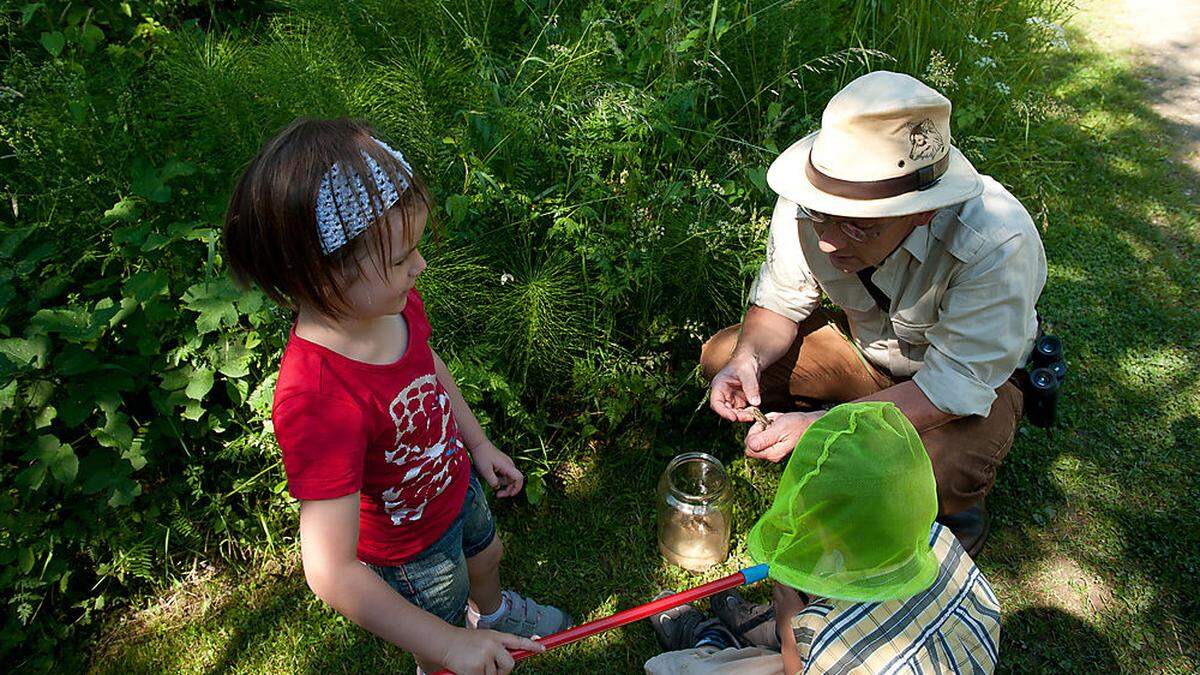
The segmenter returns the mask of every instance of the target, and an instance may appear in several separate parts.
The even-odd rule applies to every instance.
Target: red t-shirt
[[[418,291],[411,290],[403,313],[409,335],[406,352],[395,362],[379,366],[356,361],[296,335],[294,327],[283,355],[274,397],[273,420],[275,433],[281,448],[290,494],[300,500],[332,499],[360,491],[358,559],[378,566],[404,563],[436,541],[460,512],[468,486],[470,463],[445,390],[436,377],[432,352],[428,343],[431,329]]]

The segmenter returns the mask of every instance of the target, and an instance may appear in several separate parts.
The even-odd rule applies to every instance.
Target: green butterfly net
[[[820,418],[803,434],[788,462],[773,503],[748,534],[748,550],[756,563],[769,563],[769,576],[778,582],[816,596],[856,601],[880,601],[909,597],[931,586],[940,566],[931,548],[931,528],[938,509],[932,464],[914,427],[892,402],[869,402],[838,405]]]

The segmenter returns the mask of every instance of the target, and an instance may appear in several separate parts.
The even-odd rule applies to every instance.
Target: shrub
[[[5,605],[0,651],[6,659],[47,667],[60,640],[135,589],[179,576],[198,557],[242,564],[271,547],[291,544],[295,507],[287,498],[269,419],[273,374],[290,318],[224,275],[216,228],[234,177],[262,141],[298,114],[366,117],[410,155],[437,194],[441,237],[428,243],[431,265],[422,282],[441,349],[494,435],[518,453],[531,478],[530,499],[543,497],[545,475],[589,436],[683,415],[702,394],[694,373],[700,339],[738,318],[759,260],[772,200],[764,169],[781,148],[816,127],[823,104],[846,80],[882,66],[923,76],[957,101],[956,136],[985,171],[1034,157],[1028,121],[1046,104],[1035,71],[1044,51],[1060,47],[1033,16],[1054,19],[1061,10],[1053,0],[948,3],[887,1],[702,3],[658,2],[520,3],[497,10],[491,3],[290,2],[279,12],[253,4],[212,12],[210,3],[129,2],[112,9],[62,2],[37,3],[0,15],[6,55],[0,99],[0,188],[7,197],[0,237],[0,483],[0,595]]]

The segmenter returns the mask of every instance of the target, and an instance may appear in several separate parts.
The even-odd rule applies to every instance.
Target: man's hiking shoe
[[[769,604],[762,605],[746,602],[736,590],[727,590],[712,596],[710,601],[712,611],[729,630],[743,643],[767,649],[780,650],[780,642],[776,630],[775,611],[773,606]]]
[[[743,644],[716,617],[708,618],[691,604],[685,604],[653,615],[647,619],[653,627],[659,646],[666,651],[674,651],[693,648],[703,640],[717,647],[738,647]],[[665,591],[653,598],[657,600],[672,595],[673,591]]]
[[[537,603],[513,591],[504,590],[503,593],[508,603],[508,611],[498,619],[488,622],[481,618],[476,620],[476,627],[480,629],[488,629],[531,638],[536,637],[545,637],[571,627],[573,622],[570,616],[558,608]]]
[[[991,522],[991,516],[982,501],[974,506],[958,513],[943,516],[938,518],[938,522],[950,529],[971,558],[976,559],[983,547],[990,532]]]

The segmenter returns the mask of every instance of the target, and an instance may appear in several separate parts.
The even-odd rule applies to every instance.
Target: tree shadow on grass
[[[1012,671],[1188,669],[1200,649],[1200,558],[1195,471],[1200,425],[1196,412],[1200,373],[1200,289],[1194,267],[1200,253],[1194,199],[1185,192],[1200,184],[1195,171],[1172,164],[1171,126],[1149,108],[1141,71],[1108,64],[1095,54],[1079,49],[1046,74],[1064,90],[1062,100],[1074,113],[1044,122],[1045,148],[1040,165],[997,171],[995,177],[1026,199],[1040,179],[1020,172],[1046,172],[1060,187],[1048,197],[1049,227],[1043,232],[1051,273],[1040,307],[1066,345],[1070,367],[1059,427],[1052,439],[1025,426],[1003,467],[990,503],[998,521],[993,540],[979,561],[1005,602],[1003,667]],[[727,460],[735,479],[735,545],[771,499],[779,468],[741,460],[734,432],[704,411],[689,429],[640,430],[563,462],[542,505],[492,500],[508,548],[504,584],[570,611],[581,621],[644,602],[661,589],[688,587],[733,571],[746,561],[742,551],[705,576],[671,570],[660,560],[655,541],[654,484],[671,455],[702,448]],[[282,658],[265,645],[281,642],[289,670],[357,672],[410,669],[407,657],[315,604],[301,579],[270,583],[242,607],[219,615],[221,639],[214,640],[211,672],[237,671]],[[523,672],[636,672],[657,649],[647,625],[618,630],[526,662]],[[1115,597],[1094,616],[1047,608],[1029,593],[1045,563],[1068,558],[1081,573],[1104,580]],[[128,671],[159,671],[170,655],[129,652]]]
[[[999,673],[1117,673],[1123,671],[1107,638],[1086,622],[1072,615],[1052,607],[1037,606],[1023,609],[1006,618],[1001,636],[1000,661]],[[1045,637],[1049,633],[1060,637],[1052,644],[1046,644]]]
[[[1140,632],[1138,639],[1116,641],[1116,658],[1127,669],[1190,667],[1200,641],[1200,615],[1195,598],[1200,561],[1195,470],[1200,429],[1195,411],[1200,403],[1200,288],[1194,266],[1200,247],[1195,201],[1189,194],[1200,182],[1193,169],[1173,162],[1172,123],[1162,119],[1147,105],[1143,70],[1123,68],[1085,51],[1066,58],[1057,68],[1064,103],[1076,112],[1070,118],[1048,122],[1046,160],[1068,162],[1060,195],[1049,198],[1049,226],[1043,234],[1051,273],[1039,307],[1055,333],[1064,338],[1070,368],[1057,429],[1052,439],[1026,426],[1002,469],[990,504],[999,517],[994,540],[980,561],[985,571],[1014,584],[997,589],[1028,625],[1022,627],[1042,654],[1070,653],[1076,646],[1070,630],[1056,630],[1053,618],[1029,612],[1023,586],[1049,560],[1064,556],[1111,585],[1117,598],[1092,621],[1110,640],[1130,629]],[[1002,182],[1023,184],[1018,176],[997,176]]]

